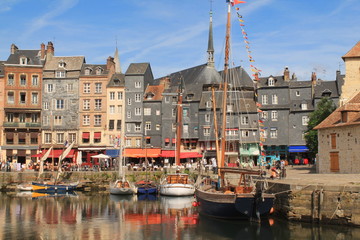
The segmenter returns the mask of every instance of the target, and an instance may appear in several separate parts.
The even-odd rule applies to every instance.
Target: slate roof
[[[40,58],[40,50],[16,50],[14,54],[10,54],[6,62],[6,64],[20,64],[20,59],[21,57],[25,57],[29,59],[28,60],[27,65],[43,65],[43,61]]]
[[[64,61],[66,65],[65,68],[68,71],[76,71],[76,70],[80,71],[82,68],[82,66],[85,62],[85,57],[83,56],[74,56],[70,57],[66,56],[65,57],[57,56],[53,56],[53,57],[47,60],[45,65],[44,67],[44,71],[52,71],[56,70],[61,69],[63,68],[59,67],[59,63],[60,61]]]
[[[271,75],[267,77],[263,77],[259,78],[258,83],[258,88],[265,88],[288,87],[291,81],[296,82],[293,80],[285,81],[284,78],[284,76],[273,76]],[[268,79],[271,77],[273,77],[275,81],[275,85],[273,86],[268,86]]]
[[[233,68],[231,68],[228,70],[229,74],[229,79],[233,79],[228,81],[232,85],[232,87],[239,88],[254,89],[254,83],[253,81],[245,70],[240,66]],[[225,72],[221,71],[219,72],[222,78],[224,73]]]
[[[125,75],[121,73],[116,73],[112,75],[110,80],[109,81],[107,85],[107,87],[124,87],[125,85]]]
[[[359,40],[353,48],[352,48],[342,57],[343,59],[348,58],[360,57],[360,42]]]
[[[312,83],[311,81],[294,81],[290,80],[289,85],[290,88],[307,88],[311,87]]]
[[[313,129],[322,129],[329,128],[346,126],[359,125],[360,123],[360,92],[344,105],[338,108],[317,126]],[[342,112],[346,112],[347,116],[347,120],[346,122],[342,122],[341,120],[341,116]]]
[[[90,76],[100,76],[96,74],[96,69],[99,68],[103,69],[103,73],[99,75],[106,75],[110,72],[109,71],[106,64],[83,64],[82,67],[81,71],[81,75]],[[85,75],[85,70],[87,69],[91,69],[91,73],[89,75]]]
[[[292,100],[290,104],[290,111],[293,112],[305,112],[314,111],[313,101],[310,99],[306,99],[308,100]],[[305,110],[303,110],[301,106],[303,104],[307,104],[307,109]]]
[[[316,85],[315,88],[315,93],[314,97],[316,98],[320,98],[324,97],[324,95],[334,98],[339,97],[337,85],[337,82],[335,81],[324,81],[318,80]],[[331,95],[326,95],[329,94]]]
[[[0,76],[4,76],[4,65],[5,61],[0,61]]]
[[[125,74],[126,75],[141,75],[145,74],[146,71],[150,64],[148,63],[131,63],[128,68]]]

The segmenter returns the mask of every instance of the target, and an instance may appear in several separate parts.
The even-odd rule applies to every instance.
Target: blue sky
[[[107,57],[114,54],[116,42],[120,53],[121,66],[124,72],[130,63],[141,62],[150,62],[155,78],[205,63],[207,58],[207,46],[210,0],[154,0],[150,1],[118,0],[95,1],[90,0],[0,0],[0,60],[6,60],[9,55],[10,46],[13,42],[21,49],[39,49],[41,43],[54,42],[56,56],[85,56],[87,63],[105,63]],[[292,75],[294,71],[299,80],[309,80],[312,72],[316,72],[318,77],[325,80],[334,80],[336,70],[345,71],[341,57],[360,40],[360,0],[297,0],[246,0],[247,3],[238,5],[243,18],[252,56],[255,61],[253,65],[262,70],[262,76],[277,75],[282,74],[284,67],[288,66]],[[226,8],[225,0],[213,0],[212,6],[213,10],[214,40],[216,69],[223,70],[223,53],[225,34]],[[231,61],[236,65],[241,65],[251,74],[248,57],[238,21],[234,13],[232,24]]]

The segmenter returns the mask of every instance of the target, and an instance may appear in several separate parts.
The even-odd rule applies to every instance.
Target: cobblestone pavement
[[[302,165],[298,166],[286,166],[286,178],[280,179],[275,179],[270,181],[275,181],[292,184],[311,184],[332,185],[343,185],[360,186],[360,174],[339,174],[335,173],[329,174],[322,174],[316,173],[315,166],[313,165]],[[270,176],[269,174],[266,176]]]

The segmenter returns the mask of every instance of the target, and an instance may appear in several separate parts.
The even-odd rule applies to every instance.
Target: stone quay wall
[[[319,185],[313,184],[304,185],[291,183],[291,184],[275,182],[268,182],[268,188],[269,192],[276,194],[276,198],[274,206],[275,214],[291,221],[296,221],[317,223],[326,224],[336,224],[345,225],[360,226],[360,186],[336,185]]]

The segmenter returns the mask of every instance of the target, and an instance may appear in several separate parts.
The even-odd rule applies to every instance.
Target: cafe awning
[[[305,146],[289,146],[289,152],[307,152],[310,150]]]
[[[157,158],[161,152],[161,149],[159,148],[148,148],[144,149],[138,148],[131,149],[133,148],[126,148],[125,150],[124,148],[124,153],[125,157],[140,158]]]
[[[181,159],[188,158],[200,158],[203,156],[200,153],[196,152],[182,152],[180,153],[180,157]],[[175,151],[173,150],[163,150],[160,155],[160,157],[169,158],[174,158],[175,156]]]
[[[61,155],[63,151],[62,149],[54,149],[56,150],[51,150],[50,154],[48,158],[59,158],[60,154]],[[66,157],[67,158],[73,158],[75,154],[75,150],[73,149],[71,149],[69,153]],[[46,150],[41,153],[30,156],[32,157],[41,157],[49,150]]]

